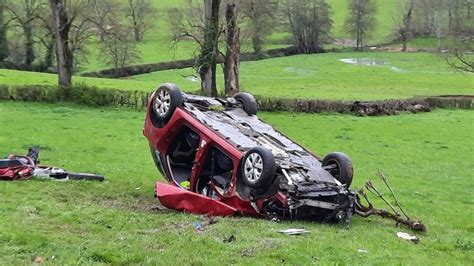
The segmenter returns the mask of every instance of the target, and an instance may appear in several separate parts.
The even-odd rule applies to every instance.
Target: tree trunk
[[[136,12],[136,8],[135,4],[133,0],[128,0],[129,9],[130,13],[130,18],[131,16],[133,26],[134,36],[135,41],[140,42],[142,38],[138,24],[137,19],[138,14]]]
[[[70,23],[66,8],[66,2],[63,0],[49,0],[51,9],[52,11],[54,32],[56,41],[56,53],[58,73],[58,85],[61,87],[70,87],[72,84],[73,60],[73,55],[70,49],[69,44],[69,33],[71,24]]]
[[[414,6],[414,2],[415,1],[411,0],[410,1],[406,15],[404,16],[403,23],[404,23],[403,26],[401,37],[402,35],[402,44],[403,46],[402,51],[405,52],[407,51],[407,42],[412,29],[411,28],[412,14]]]
[[[6,32],[7,32],[4,21],[4,14],[5,16],[4,9],[4,5],[5,1],[4,0],[0,0],[0,66],[3,66],[4,61],[8,56],[9,55],[7,39]]]
[[[405,52],[407,51],[407,38],[404,36],[402,36],[402,51]]]
[[[259,55],[262,54],[263,46],[263,41],[261,37],[256,34],[252,37],[252,43],[254,52]]]
[[[46,48],[46,53],[44,59],[44,63],[46,70],[53,66],[54,52],[54,44],[55,40],[54,38],[50,38]]]
[[[25,23],[27,24],[24,24],[23,28],[25,39],[25,65],[27,66],[31,66],[35,58],[35,56],[33,48],[33,44],[32,27],[30,23]]]
[[[225,95],[233,95],[239,92],[239,77],[240,55],[240,30],[237,25],[237,18],[236,3],[228,3],[226,12],[227,32],[227,37],[226,41],[227,45],[227,49],[224,67],[225,91]]]
[[[142,38],[141,33],[140,35],[140,30],[135,22],[134,23],[134,34],[135,40],[136,42],[140,42]]]
[[[220,0],[204,0],[205,8],[205,17],[204,42],[199,62],[199,72],[201,79],[201,92],[205,95],[217,96],[216,75],[216,62],[218,49],[219,13]]]

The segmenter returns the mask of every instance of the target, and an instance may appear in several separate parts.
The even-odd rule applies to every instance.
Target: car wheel
[[[240,104],[241,104],[244,111],[249,115],[256,115],[257,113],[257,103],[253,95],[243,92],[241,92],[234,95],[234,99]]]
[[[348,187],[350,186],[353,178],[353,168],[352,163],[350,159],[346,154],[338,152],[328,153],[323,159],[322,162],[322,166],[335,178],[340,182]]]
[[[158,122],[163,124],[167,122],[171,117],[177,107],[179,107],[182,103],[182,95],[179,89],[175,84],[166,83],[159,86],[155,92],[153,101],[152,106],[154,114]]]
[[[241,176],[245,184],[250,187],[256,189],[265,189],[269,187],[275,179],[275,174],[276,170],[275,161],[274,157],[271,151],[265,148],[260,147],[256,147],[251,149],[246,153],[242,159],[241,163],[240,172]]]

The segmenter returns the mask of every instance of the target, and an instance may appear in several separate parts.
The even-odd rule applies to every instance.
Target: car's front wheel
[[[169,121],[176,108],[182,104],[182,95],[177,85],[168,83],[166,83],[159,86],[155,92],[152,104],[152,110],[156,119],[158,123],[163,124]]]
[[[248,115],[256,115],[257,113],[257,104],[256,100],[253,95],[243,92],[241,92],[234,95],[234,98],[237,102]]]
[[[335,178],[341,183],[347,186],[348,189],[351,184],[353,177],[353,167],[352,163],[350,159],[346,154],[339,152],[333,152],[328,154],[323,158],[322,162],[322,166]]]
[[[244,182],[248,187],[256,189],[263,189],[268,188],[272,184],[276,177],[275,175],[276,171],[275,160],[273,155],[271,151],[265,148],[260,147],[256,147],[249,150],[244,156],[241,161],[240,174]]]

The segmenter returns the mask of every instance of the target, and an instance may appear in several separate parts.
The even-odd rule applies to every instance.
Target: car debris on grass
[[[6,157],[6,159],[0,159],[0,180],[25,180],[34,177],[40,179],[49,179],[61,181],[72,180],[91,180],[102,181],[106,178],[101,175],[86,173],[73,173],[58,167],[39,165],[39,157],[40,147],[30,147],[26,156],[22,155],[11,154]]]

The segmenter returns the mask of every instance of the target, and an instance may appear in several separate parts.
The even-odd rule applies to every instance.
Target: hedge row
[[[327,112],[348,113],[365,116],[382,115],[393,115],[402,112],[424,112],[429,111],[434,108],[448,108],[473,109],[473,96],[455,96],[437,97],[417,98],[402,100],[392,100],[363,102],[355,101],[313,100],[292,99],[284,98],[273,98],[256,96],[260,111],[281,111],[314,113]],[[69,89],[61,88],[55,86],[35,85],[13,86],[0,85],[0,100],[28,101],[37,102],[70,102],[82,105],[95,107],[102,106],[127,107],[137,109],[145,109],[149,93],[141,91],[130,91],[114,89],[100,89],[96,87],[87,86],[83,84],[79,84],[74,87]]]
[[[112,78],[119,78],[165,70],[177,69],[190,68],[195,66],[195,59],[187,59],[185,60],[176,60],[168,62],[163,62],[157,63],[128,66],[121,68],[114,68],[91,72],[82,73],[81,76],[89,77]],[[269,58],[273,58],[294,55],[298,54],[298,51],[295,47],[291,46],[286,48],[281,48],[268,50],[261,54],[249,53],[244,53],[240,55],[240,61],[254,61]],[[218,59],[218,63],[224,63],[224,59],[221,55]]]
[[[96,87],[87,86],[82,84],[78,84],[72,88],[61,88],[56,86],[36,85],[12,86],[0,85],[0,100],[28,101],[37,102],[47,102],[51,103],[58,102],[70,102],[82,105],[95,107],[102,106],[129,107],[139,109],[146,106],[148,97],[148,93],[140,91],[129,91],[114,89],[100,89]]]

